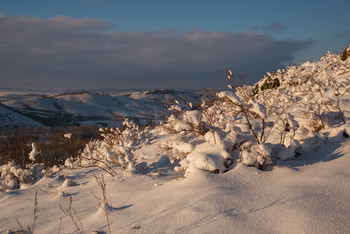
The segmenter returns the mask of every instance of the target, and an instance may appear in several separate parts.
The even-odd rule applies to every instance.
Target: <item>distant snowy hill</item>
[[[168,111],[168,106],[174,104],[174,100],[190,102],[196,104],[200,103],[200,92],[196,91],[185,91],[161,89],[160,90],[142,91],[118,91],[114,90],[73,92],[53,95],[46,93],[43,94],[31,92],[29,94],[23,90],[0,90],[0,101],[2,105],[13,109],[30,119],[35,121],[27,121],[29,125],[39,122],[48,126],[93,123],[112,125],[119,122],[125,118],[129,118],[145,122],[164,119]],[[10,127],[24,124],[17,123],[18,118],[10,118],[5,122],[0,123],[0,127]]]
[[[41,123],[34,120],[16,112],[8,108],[1,105],[0,106],[0,127],[12,128],[16,127],[31,126],[42,126],[42,124]]]

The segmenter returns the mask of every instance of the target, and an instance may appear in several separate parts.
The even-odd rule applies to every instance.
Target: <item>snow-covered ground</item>
[[[109,215],[112,233],[350,233],[350,227],[350,188],[350,142],[348,140],[338,143],[328,143],[318,152],[301,156],[294,160],[281,163],[264,172],[252,167],[247,167],[240,163],[236,164],[232,170],[222,174],[213,174],[197,169],[185,179],[175,176],[142,175],[124,176],[122,172],[116,177],[112,177],[98,169],[63,170],[59,176],[45,177],[35,184],[24,189],[4,192],[0,195],[0,231],[21,229],[17,223],[16,218],[25,229],[33,224],[34,196],[38,190],[37,219],[35,223],[35,232],[40,233],[70,233],[78,232],[71,219],[64,214],[60,208],[67,209],[71,196],[73,200],[72,206],[76,211],[82,224],[84,233],[95,231],[108,231],[105,215],[99,207],[99,201],[94,196],[101,197],[101,192],[93,175],[100,177],[103,173],[107,189],[106,194],[111,206]],[[67,177],[76,183],[71,186],[67,186]],[[158,154],[151,150],[148,154]]]
[[[12,163],[1,166],[0,187],[0,231],[30,230],[37,233],[90,233],[94,231],[120,233],[350,233],[350,171],[348,167],[350,163],[350,59],[342,60],[338,54],[327,54],[319,61],[311,62],[270,73],[254,86],[243,86],[204,97],[200,108],[193,108],[192,102],[174,100],[174,104],[168,108],[172,113],[166,121],[152,129],[148,127],[144,129],[126,119],[119,128],[100,128],[101,139],[89,142],[77,158],[68,158],[63,166],[43,170],[42,165],[35,163],[35,156],[41,151],[34,145],[28,155],[33,163],[22,169]],[[100,97],[78,96],[84,100],[78,101],[89,103],[88,98],[98,98],[93,102],[97,104]],[[128,95],[135,100],[146,93]],[[234,79],[232,72],[227,70],[227,79]],[[71,133],[63,135],[71,143]]]

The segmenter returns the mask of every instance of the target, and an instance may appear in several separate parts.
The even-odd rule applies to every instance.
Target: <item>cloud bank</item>
[[[291,62],[295,53],[308,47],[312,44],[312,40],[276,40],[267,34],[251,32],[242,32],[238,33],[213,31],[207,32],[197,29],[187,32],[163,29],[153,32],[126,32],[115,30],[113,25],[100,19],[73,19],[62,16],[47,19],[33,18],[29,16],[16,16],[1,14],[0,19],[0,79],[2,87],[60,89],[105,88],[210,88],[213,80],[217,84],[225,80],[220,72],[228,67],[244,76],[248,83],[258,81],[264,73],[283,66],[283,62]]]

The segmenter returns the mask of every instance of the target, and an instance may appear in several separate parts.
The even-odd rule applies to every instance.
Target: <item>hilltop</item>
[[[18,126],[36,126],[40,125],[48,127],[89,124],[95,124],[112,126],[117,124],[125,118],[129,118],[144,124],[157,120],[161,120],[166,118],[168,107],[176,102],[173,100],[178,100],[182,102],[186,101],[194,103],[200,103],[201,91],[187,90],[171,90],[165,89],[138,91],[133,90],[129,91],[115,90],[97,90],[73,91],[55,94],[55,93],[36,92],[29,90],[16,90],[0,89],[0,101],[2,106],[12,111],[12,115],[16,115],[19,118],[32,119],[25,122],[12,118],[8,118],[8,113],[0,112],[0,118],[6,118],[8,121],[0,123],[0,127],[7,128],[12,128]]]

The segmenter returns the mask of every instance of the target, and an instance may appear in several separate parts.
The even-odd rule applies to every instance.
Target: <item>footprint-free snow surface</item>
[[[39,182],[24,189],[4,192],[0,196],[0,231],[21,230],[16,218],[24,229],[33,225],[34,198],[37,190],[37,219],[35,223],[35,233],[73,233],[78,231],[71,219],[59,208],[68,209],[70,198],[73,200],[72,205],[79,217],[84,234],[94,231],[109,231],[104,211],[100,207],[98,198],[103,196],[93,175],[100,177],[103,173],[106,184],[106,196],[109,203],[109,221],[113,233],[350,233],[350,227],[350,169],[350,144],[348,140],[340,143],[328,143],[319,151],[313,154],[303,155],[294,160],[281,163],[264,172],[252,167],[247,167],[240,163],[235,165],[233,169],[224,174],[213,174],[198,169],[191,172],[184,180],[176,176],[142,175],[122,175],[113,178],[99,169],[91,168],[61,171],[59,175],[42,178]]]

